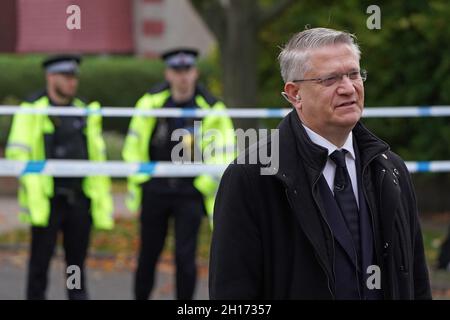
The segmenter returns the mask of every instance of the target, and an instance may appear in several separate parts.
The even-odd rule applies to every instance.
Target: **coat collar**
[[[276,176],[289,187],[294,186],[297,179],[295,178],[299,168],[300,162],[304,164],[309,180],[312,184],[318,181],[327,161],[328,155],[328,150],[312,142],[301,123],[299,117],[294,109],[284,118],[278,127],[279,131],[279,167]],[[370,163],[375,157],[389,150],[388,144],[378,138],[374,135],[359,122],[358,122],[352,131],[355,141],[360,152],[361,162],[362,169]]]
[[[328,149],[328,155],[330,155],[336,150],[344,149],[348,151],[349,155],[354,159],[356,159],[355,150],[353,145],[354,143],[353,138],[353,134],[351,131],[347,138],[343,146],[340,148],[334,145],[334,144],[318,134],[303,124],[302,126],[303,126],[312,142],[318,145]]]

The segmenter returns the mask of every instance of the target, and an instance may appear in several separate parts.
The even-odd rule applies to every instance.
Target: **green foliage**
[[[96,100],[105,106],[114,106],[127,107],[134,106],[137,100],[154,85],[164,80],[164,64],[158,60],[153,60],[124,56],[87,56],[81,66],[79,96],[88,101]],[[0,104],[17,104],[28,97],[33,93],[45,88],[45,75],[41,67],[44,56],[40,55],[0,55]],[[221,87],[218,80],[219,72],[214,65],[214,57],[200,62],[199,66],[201,73],[200,81],[213,84],[212,92],[218,96],[221,92]],[[113,130],[125,132],[130,118],[104,118],[104,125],[107,130]],[[3,138],[4,132],[2,126],[0,133]]]
[[[40,66],[43,56],[37,55],[30,56],[26,55],[0,55],[0,101],[3,105],[8,102],[17,102],[28,97],[31,93],[44,87],[44,74]]]
[[[108,160],[121,161],[122,157],[121,153],[123,148],[124,142],[124,135],[115,131],[104,131],[103,136],[105,141],[107,153],[107,158]]]
[[[11,116],[0,116],[0,150],[3,149],[7,142],[8,134],[10,128],[11,122]]]

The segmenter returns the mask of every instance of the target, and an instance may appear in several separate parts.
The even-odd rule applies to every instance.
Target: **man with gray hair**
[[[431,299],[431,294],[414,191],[407,168],[399,156],[392,152],[387,144],[378,138],[359,122],[364,106],[364,84],[367,74],[360,67],[360,51],[354,36],[346,32],[323,28],[313,28],[294,35],[279,55],[282,76],[285,84],[282,94],[295,108],[279,125],[279,167],[275,175],[260,175],[261,164],[241,164],[237,161],[229,166],[223,176],[216,200],[210,266],[210,297],[214,299],[334,299],[369,300],[392,299]],[[257,148],[250,148],[242,157],[248,157],[250,152],[258,152]]]

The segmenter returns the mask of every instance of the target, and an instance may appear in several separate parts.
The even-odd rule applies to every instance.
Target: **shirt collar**
[[[350,132],[342,148],[339,148],[332,143],[303,124],[302,124],[305,129],[307,134],[313,143],[325,148],[328,150],[328,155],[332,154],[335,150],[339,150],[343,149],[347,150],[353,159],[356,159],[355,154],[355,152],[353,146],[353,137],[352,132]]]

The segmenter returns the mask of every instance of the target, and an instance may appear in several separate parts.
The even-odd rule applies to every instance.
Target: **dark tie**
[[[358,257],[361,257],[360,248],[359,210],[358,209],[349,174],[346,166],[345,157],[347,150],[340,150],[342,151],[337,150],[332,153],[330,157],[336,165],[336,171],[334,181],[334,196],[337,203],[340,208],[353,239],[353,241]]]

